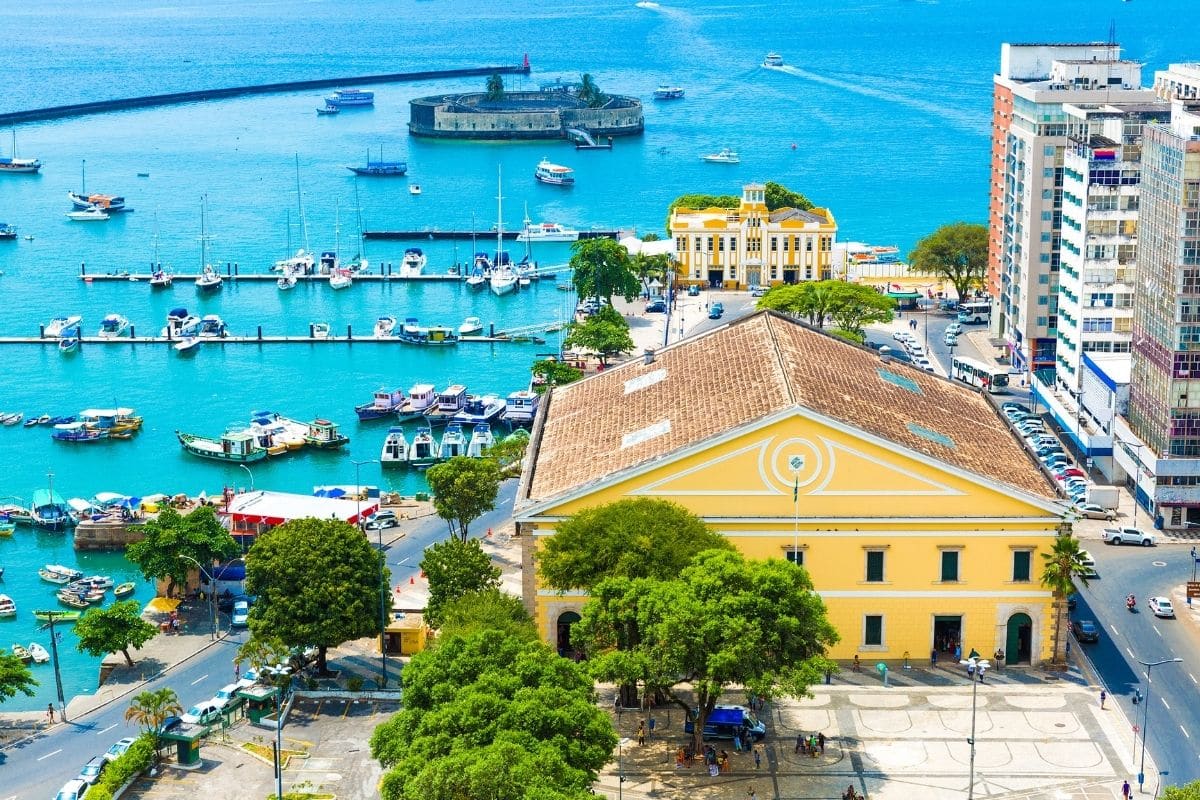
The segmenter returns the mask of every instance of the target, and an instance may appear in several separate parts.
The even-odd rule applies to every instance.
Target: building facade
[[[570,629],[587,597],[542,586],[537,575],[537,551],[559,522],[582,509],[636,496],[669,500],[696,514],[750,559],[787,558],[805,566],[842,639],[829,653],[833,658],[896,662],[973,649],[990,655],[1001,648],[1009,663],[1037,664],[1052,656],[1052,597],[1039,580],[1040,560],[1063,525],[1054,487],[1018,442],[987,397],[972,388],[890,360],[777,314],[761,312],[568,386],[556,387],[546,396],[534,428],[515,513],[523,548],[523,596],[544,638],[570,653]]]
[[[992,316],[993,334],[1003,339],[1014,369],[1052,375],[1056,367],[1060,305],[1060,277],[1063,243],[1065,162],[1073,126],[1087,123],[1070,117],[1066,106],[1113,106],[1154,101],[1153,92],[1141,89],[1141,64],[1120,59],[1120,47],[1110,43],[1077,44],[1002,44],[1000,72],[994,78],[989,224],[989,286],[995,305]]]
[[[732,289],[833,278],[833,255],[838,225],[829,209],[802,210],[789,208],[767,210],[764,185],[754,183],[745,185],[737,209],[712,208],[704,209],[677,208],[672,211],[669,228],[675,247],[679,283]]]

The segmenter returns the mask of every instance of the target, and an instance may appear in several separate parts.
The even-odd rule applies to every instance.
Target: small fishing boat
[[[397,323],[396,317],[389,315],[383,315],[378,318],[375,324],[373,334],[374,338],[388,338],[392,336]]]
[[[215,290],[221,287],[223,280],[220,274],[215,271],[211,265],[205,265],[201,274],[195,281],[195,286],[202,291]]]
[[[660,100],[679,99],[683,98],[685,93],[683,87],[664,85],[660,85],[654,90],[653,95],[654,99]]]
[[[98,337],[108,339],[121,337],[127,332],[130,326],[129,320],[125,317],[119,314],[109,314],[103,318],[101,325],[98,332]]]
[[[380,151],[380,158],[377,162],[371,160],[370,150],[368,150],[366,164],[365,166],[352,166],[346,167],[357,175],[375,177],[396,177],[405,175],[407,171],[407,163],[402,161],[383,161],[382,145]]]
[[[422,190],[419,184],[409,184],[408,190],[410,195],[417,196],[422,195]]]
[[[81,315],[70,315],[63,317],[54,317],[43,329],[43,336],[46,338],[55,338],[64,335],[68,330],[80,327],[82,320]]]
[[[367,421],[389,417],[406,402],[407,398],[403,391],[398,388],[390,390],[384,386],[375,391],[372,401],[355,407],[355,411],[360,421]]]
[[[171,286],[173,281],[173,276],[160,267],[153,272],[149,280],[149,285],[153,288],[167,288]]]
[[[198,335],[190,335],[184,337],[173,345],[173,349],[181,354],[195,352],[195,349],[203,342]]]
[[[38,416],[35,420],[31,418],[31,422],[36,422],[37,425],[45,425],[51,423],[52,418],[49,414],[45,414]]]
[[[330,105],[316,107],[316,113],[319,115],[336,115],[341,110],[336,106]]]
[[[453,417],[454,422],[470,425],[489,422],[496,418],[505,410],[506,402],[497,395],[490,394],[479,396],[469,396],[462,408]]]
[[[16,524],[4,517],[0,517],[0,538],[10,538],[15,532]]]
[[[410,388],[406,400],[396,410],[396,415],[399,421],[422,418],[425,412],[435,403],[437,395],[433,384],[416,384]]]
[[[475,426],[472,432],[467,454],[468,456],[476,458],[481,458],[485,453],[495,442],[494,436],[488,423],[480,423]]]
[[[86,188],[86,160],[81,165],[81,190],[77,192],[69,191],[68,196],[76,210],[86,210],[94,208],[107,212],[121,212],[126,210],[125,197],[96,193],[89,193]]]
[[[310,323],[311,337],[315,339],[328,339],[330,334],[330,326],[328,323],[320,322]]]
[[[22,426],[27,428],[37,426],[39,421],[39,417],[31,415],[28,419],[25,420]]]
[[[11,647],[12,655],[24,663],[30,663],[32,660],[32,656],[26,648],[19,644],[13,644]]]
[[[57,593],[56,597],[60,603],[70,608],[82,611],[89,607],[89,603],[86,599],[82,599],[76,594],[64,590]]]
[[[468,441],[460,424],[453,422],[447,425],[442,437],[440,447],[440,455],[444,460],[467,454]]]
[[[380,463],[384,466],[405,466],[408,461],[409,445],[403,428],[396,426],[390,428],[384,442],[380,456]]]
[[[36,619],[43,622],[77,622],[81,615],[81,611],[43,610],[36,610],[33,612]]]
[[[126,582],[117,585],[114,589],[114,596],[119,599],[132,595],[136,588],[136,584],[133,582]]]
[[[95,442],[105,439],[110,435],[107,431],[87,428],[83,422],[58,424],[50,437],[56,441],[84,443]]]
[[[72,335],[64,333],[63,337],[58,340],[58,348],[59,352],[65,354],[74,352],[78,350],[80,343],[80,339],[78,335]],[[77,332],[79,329],[73,329]]]
[[[64,530],[72,525],[74,521],[71,515],[71,510],[63,498],[51,489],[38,489],[33,492],[31,508],[32,524],[41,528],[55,531]],[[80,576],[77,571],[71,570],[73,580]]]
[[[226,325],[221,317],[213,314],[202,316],[199,330],[197,335],[202,338],[212,339],[213,338],[224,338],[227,334]]]
[[[551,185],[572,186],[575,181],[572,168],[552,163],[544,157],[536,167],[534,176],[537,181]]]
[[[91,429],[114,431],[133,431],[140,430],[144,422],[143,417],[136,415],[135,409],[127,407],[117,408],[90,408],[79,411],[78,419]]]
[[[481,334],[484,329],[484,325],[480,317],[474,316],[468,316],[458,328],[458,332],[460,336],[472,336]]]
[[[205,437],[176,431],[176,435],[185,451],[202,458],[240,463],[252,463],[266,458],[268,452],[261,447],[253,436],[245,432],[226,432],[218,438]]]
[[[0,425],[8,426],[12,426],[20,423],[23,418],[23,412],[8,412],[6,413],[0,413]]]
[[[401,264],[398,275],[402,278],[408,278],[420,276],[427,265],[427,258],[421,248],[406,248]]]
[[[74,581],[82,577],[82,573],[77,570],[60,565],[48,564],[38,570],[38,573],[42,580],[55,584],[61,585],[65,585]]]
[[[50,659],[50,654],[43,646],[33,641],[27,648],[35,664],[42,664],[47,663]]]
[[[334,269],[329,276],[329,285],[331,289],[337,290],[349,288],[352,284],[352,275],[349,270],[341,269]]]
[[[303,439],[308,445],[321,449],[336,449],[348,445],[350,438],[339,432],[337,424],[324,419],[316,419],[308,424],[308,432]]]
[[[32,524],[32,514],[30,509],[14,504],[9,503],[0,505],[0,519],[19,524],[28,525]]]
[[[15,603],[9,595],[0,594],[0,617],[11,617],[16,615],[17,608]]]
[[[733,164],[740,163],[740,158],[737,152],[727,147],[716,153],[702,155],[700,160],[710,163],[726,163]]]
[[[94,589],[108,589],[113,588],[115,581],[109,576],[101,575],[85,576],[79,580]]]
[[[431,429],[427,427],[420,427],[415,436],[409,449],[408,458],[409,465],[419,469],[428,467],[440,461],[438,446],[432,435]]]
[[[294,272],[290,268],[285,270],[283,274],[276,282],[278,289],[284,291],[292,289],[296,286],[298,281]]]
[[[69,212],[65,214],[70,220],[82,222],[105,221],[110,219],[110,215],[98,206],[91,206],[86,209]]]

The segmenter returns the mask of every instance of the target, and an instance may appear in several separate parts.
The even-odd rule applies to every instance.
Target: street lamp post
[[[623,800],[623,784],[626,779],[623,770],[623,747],[632,741],[628,738],[621,738],[618,743],[619,748],[618,757],[618,800]]]
[[[196,564],[203,578],[209,585],[210,634],[210,639],[215,641],[216,637],[215,608],[215,582],[212,578],[211,566],[207,569],[197,560],[184,554],[178,554],[179,558],[190,562]]]
[[[976,731],[977,689],[978,683],[982,681],[983,672],[990,667],[990,661],[982,659],[973,648],[968,657],[958,663],[967,668],[967,672],[972,682],[972,701],[971,734],[968,742],[970,746],[969,759],[969,777],[968,800],[974,800],[974,770],[976,750]]]
[[[250,483],[250,491],[253,492],[254,490],[254,479],[253,474],[248,466],[241,464],[237,464],[241,469],[245,470],[249,477]]]
[[[384,556],[382,534],[382,525],[377,529],[378,537],[378,548],[380,569],[379,574],[380,592],[380,621],[381,627],[379,644],[381,661],[380,668],[380,688],[386,688],[388,680],[386,661],[386,640],[387,614],[386,609],[387,593],[382,590],[384,582]],[[356,519],[358,527],[365,532],[361,515],[362,486],[360,480],[360,469],[363,464],[379,463],[374,459],[352,461],[355,467],[356,511]]]
[[[1147,686],[1143,703],[1145,709],[1143,719],[1141,752],[1138,777],[1139,791],[1144,791],[1144,769],[1146,742],[1147,738],[1151,688],[1151,671],[1154,666],[1170,663],[1180,663],[1184,659],[1178,657],[1169,659],[1165,659],[1154,662],[1146,662],[1138,659],[1138,663],[1146,668]]]

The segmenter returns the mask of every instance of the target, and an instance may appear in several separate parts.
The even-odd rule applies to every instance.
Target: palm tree
[[[503,79],[499,73],[494,73],[487,78],[486,87],[486,99],[489,101],[498,101],[504,98],[505,91]]]
[[[125,721],[135,721],[144,731],[154,734],[156,755],[160,748],[159,728],[167,717],[183,712],[178,697],[172,689],[165,687],[160,689],[143,691],[134,698],[124,715]]]
[[[584,73],[581,77],[577,95],[584,103],[590,107],[597,107],[603,104],[606,98],[601,92],[590,74]]]
[[[1043,585],[1052,590],[1054,610],[1054,642],[1052,664],[1060,664],[1060,645],[1063,628],[1066,624],[1067,596],[1075,590],[1075,578],[1087,587],[1089,567],[1083,560],[1084,551],[1080,547],[1079,540],[1072,536],[1068,527],[1064,526],[1059,533],[1050,552],[1041,554],[1044,562],[1041,580]]]

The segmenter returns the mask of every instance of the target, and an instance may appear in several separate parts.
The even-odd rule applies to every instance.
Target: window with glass
[[[878,647],[883,645],[883,615],[864,615],[864,627],[863,642],[864,646]]]
[[[959,581],[960,564],[960,552],[956,550],[943,550],[940,555],[941,557],[941,563],[940,578],[941,582],[955,582]]]
[[[1013,582],[1029,582],[1031,579],[1031,567],[1032,551],[1028,550],[1018,550],[1013,552]]]
[[[884,582],[884,550],[868,550],[866,553],[866,582]]]

